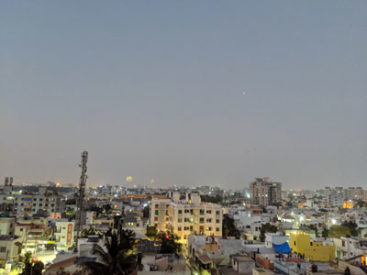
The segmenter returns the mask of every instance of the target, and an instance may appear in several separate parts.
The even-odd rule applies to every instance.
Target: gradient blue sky
[[[52,180],[70,183],[78,183],[80,154],[82,150],[89,150],[89,184],[123,184],[126,176],[133,176],[135,184],[147,184],[153,177],[156,186],[181,185],[214,185],[243,189],[255,177],[267,176],[284,183],[284,187],[313,188],[325,186],[367,186],[367,1],[99,1],[1,1],[0,9],[0,177],[13,176],[16,182],[38,183]]]

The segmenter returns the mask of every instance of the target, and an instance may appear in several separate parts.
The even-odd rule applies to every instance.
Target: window
[[[204,215],[205,213],[206,212],[202,209],[200,209],[200,215]]]
[[[159,215],[159,210],[155,210],[155,215]]]
[[[220,230],[221,229],[217,227],[216,230],[216,232],[219,232]]]
[[[178,220],[178,223],[182,223],[182,218],[178,218],[177,222]]]
[[[190,222],[189,218],[184,218],[184,222]]]
[[[158,217],[154,217],[154,221],[158,221]]]
[[[216,215],[220,215],[220,211],[218,209],[216,212]]]
[[[220,223],[220,220],[218,219],[216,219],[216,223]]]
[[[206,220],[207,223],[211,223],[212,221],[212,219],[210,218]]]
[[[159,207],[158,204],[155,204],[155,208],[158,208]]]
[[[166,216],[170,215],[168,214],[168,210],[166,210]]]
[[[182,210],[178,210],[178,214],[182,214]]]
[[[190,231],[193,231],[193,226],[190,226]]]
[[[200,223],[204,223],[204,218],[200,218]]]
[[[6,253],[6,247],[0,247],[0,252],[4,253],[5,251]]]
[[[190,210],[189,209],[185,209],[184,212],[185,213],[190,213]]]
[[[42,203],[40,203],[39,206],[42,206]]]
[[[208,227],[208,231],[212,231],[212,228],[210,227]]]
[[[207,214],[211,214],[212,213],[211,210],[207,210],[206,212]]]
[[[178,231],[182,231],[182,228],[180,227],[178,227]]]

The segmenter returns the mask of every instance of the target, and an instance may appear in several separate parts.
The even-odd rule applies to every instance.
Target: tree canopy
[[[230,237],[234,237],[237,239],[239,239],[241,235],[240,231],[237,228],[235,224],[234,219],[229,216],[230,215],[225,214],[223,217],[222,228],[222,232],[223,238]]]
[[[165,232],[161,232],[158,236],[157,238],[161,243],[161,249],[160,253],[169,253],[169,254],[173,253],[178,254],[181,250],[181,245],[182,244],[178,243],[178,237],[174,234],[170,232],[164,233]]]

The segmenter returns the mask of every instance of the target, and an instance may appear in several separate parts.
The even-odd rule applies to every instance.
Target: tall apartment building
[[[26,216],[31,216],[40,212],[41,211],[46,213],[49,215],[56,213],[60,211],[60,201],[62,197],[52,190],[49,190],[45,187],[39,187],[38,192],[34,193],[26,193],[21,191],[13,191],[12,180],[6,178],[4,186],[3,191],[0,195],[0,209],[3,211],[8,211],[15,215],[19,217]]]
[[[344,189],[344,200],[365,200],[365,193],[362,187],[349,187]]]
[[[266,177],[264,178],[256,178],[256,180],[255,181],[250,183],[250,185],[251,199],[253,204],[264,206],[275,205],[279,204],[281,201],[281,183],[272,181],[268,178]]]
[[[223,212],[221,206],[217,204],[207,203],[201,202],[200,194],[194,193],[187,193],[185,200],[180,200],[180,194],[177,192],[170,192],[168,199],[161,199],[153,198],[151,202],[150,224],[161,231],[168,231],[172,232],[178,236],[181,242],[185,242],[190,234],[200,234],[208,236],[222,236],[222,228]]]
[[[343,187],[326,187],[325,190],[326,203],[328,207],[342,207],[344,199],[344,194]]]
[[[346,188],[340,187],[325,187],[325,193],[326,203],[328,207],[342,207],[344,201],[354,200],[355,201],[361,200],[365,200],[365,190],[361,187],[350,187]]]

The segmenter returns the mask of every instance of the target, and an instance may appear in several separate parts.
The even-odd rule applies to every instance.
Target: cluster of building
[[[6,178],[0,193],[0,266],[2,274],[13,274],[14,267],[19,266],[20,256],[31,252],[34,261],[42,261],[45,265],[45,274],[52,274],[81,272],[79,263],[87,259],[100,260],[92,253],[94,244],[103,245],[104,234],[118,225],[135,233],[136,238],[135,251],[143,255],[140,269],[136,274],[156,273],[191,274],[343,274],[347,269],[353,274],[364,274],[367,269],[367,201],[366,191],[360,187],[340,188],[326,188],[318,191],[296,190],[282,190],[282,184],[267,178],[257,178],[241,191],[224,190],[217,187],[203,186],[194,188],[173,186],[169,188],[102,186],[87,189],[82,224],[79,232],[77,225],[77,189],[53,184],[46,186],[14,186],[12,178]],[[161,253],[161,243],[147,234],[149,228],[177,237],[177,242],[181,244],[181,254]]]

